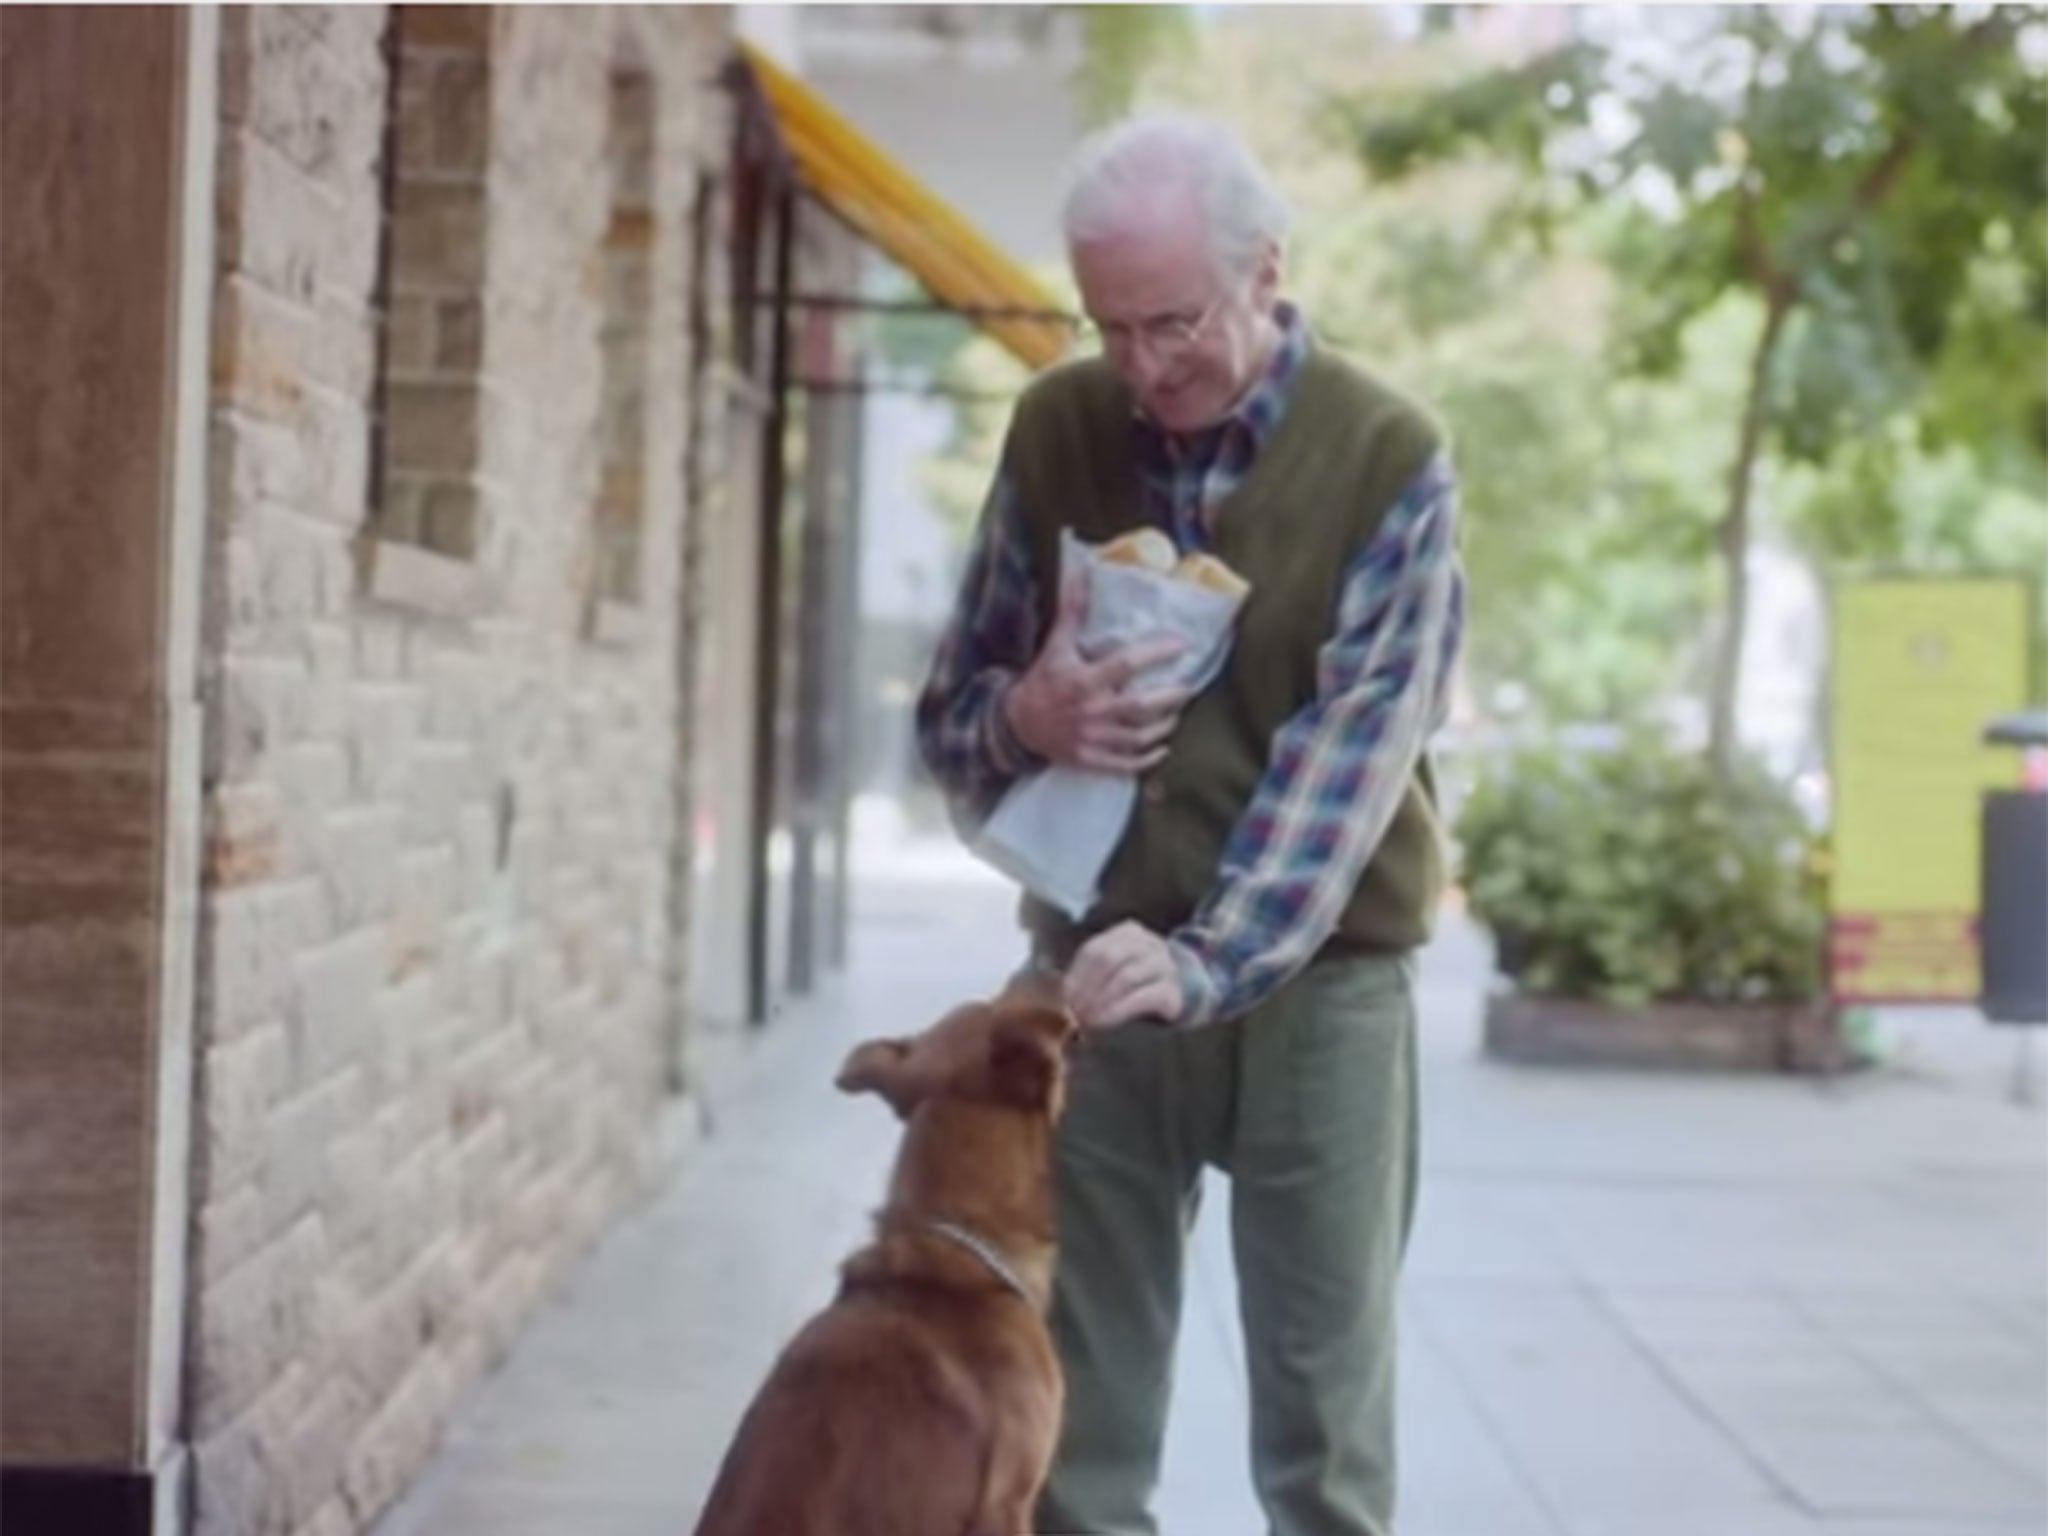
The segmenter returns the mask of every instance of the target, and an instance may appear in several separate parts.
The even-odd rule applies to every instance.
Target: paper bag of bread
[[[1146,527],[1093,547],[1064,532],[1061,545],[1062,579],[1077,568],[1089,591],[1078,642],[1085,654],[1097,655],[1166,633],[1184,641],[1181,651],[1147,669],[1132,684],[1145,690],[1179,686],[1195,693],[1213,681],[1228,655],[1235,620],[1250,587],[1222,561],[1202,552],[1181,556],[1164,532]],[[1053,766],[1014,785],[971,841],[976,853],[1033,893],[1078,920],[1094,905],[1101,873],[1121,839],[1136,802],[1137,785],[1132,776]]]
[[[1249,591],[1249,584],[1220,559],[1201,551],[1180,556],[1169,538],[1160,530],[1148,527],[1126,533],[1097,548],[1096,555],[1107,563],[1134,566],[1195,583],[1240,600]]]

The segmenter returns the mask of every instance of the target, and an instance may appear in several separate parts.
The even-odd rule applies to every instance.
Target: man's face
[[[1123,230],[1071,247],[1071,261],[1086,313],[1101,333],[1104,354],[1149,418],[1169,432],[1192,433],[1220,421],[1256,379],[1270,356],[1273,308],[1278,286],[1278,253],[1267,252],[1250,275],[1228,280],[1216,271],[1198,206],[1191,197],[1161,198],[1144,216],[1132,215]]]

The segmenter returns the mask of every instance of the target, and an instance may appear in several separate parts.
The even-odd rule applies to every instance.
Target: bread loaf
[[[1205,553],[1193,553],[1180,560],[1172,572],[1176,577],[1187,580],[1232,597],[1243,597],[1249,590],[1249,583],[1218,558]]]
[[[1136,566],[1193,583],[1229,596],[1241,598],[1249,591],[1249,584],[1225,563],[1213,555],[1196,552],[1180,558],[1171,539],[1160,530],[1148,527],[1130,531],[1099,547],[1099,557],[1107,562]]]
[[[1106,561],[1133,565],[1158,571],[1164,574],[1174,572],[1178,554],[1171,540],[1162,531],[1152,528],[1140,528],[1120,536],[1101,547],[1100,557]]]

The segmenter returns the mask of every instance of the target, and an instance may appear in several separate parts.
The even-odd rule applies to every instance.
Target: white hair
[[[1203,213],[1213,259],[1224,276],[1241,277],[1250,273],[1265,245],[1283,246],[1291,220],[1290,210],[1267,174],[1235,131],[1215,120],[1187,113],[1155,113],[1126,119],[1091,136],[1080,145],[1070,165],[1063,207],[1063,227],[1069,247],[1098,240],[1128,228],[1134,207],[1153,207],[1163,192],[1182,191],[1195,195]]]

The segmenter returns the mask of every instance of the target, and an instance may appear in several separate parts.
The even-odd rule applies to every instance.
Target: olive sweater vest
[[[1185,709],[1164,763],[1145,777],[1131,823],[1103,875],[1099,900],[1082,925],[1027,897],[1023,917],[1044,948],[1063,960],[1087,935],[1132,919],[1164,935],[1188,920],[1217,882],[1226,844],[1267,768],[1276,731],[1317,697],[1318,652],[1334,633],[1342,581],[1401,494],[1439,448],[1439,432],[1420,408],[1341,359],[1315,348],[1304,359],[1285,413],[1242,481],[1211,514],[1211,549],[1251,584],[1222,673]],[[1133,454],[1133,400],[1106,363],[1090,359],[1061,366],[1035,381],[1017,405],[1004,460],[1027,530],[1041,635],[1050,631],[1057,603],[1060,531],[1070,527],[1084,542],[1099,543],[1145,523],[1144,500]],[[1444,859],[1432,777],[1425,757],[1418,765],[1383,838],[1357,881],[1324,952],[1400,952],[1426,941],[1444,881]]]

